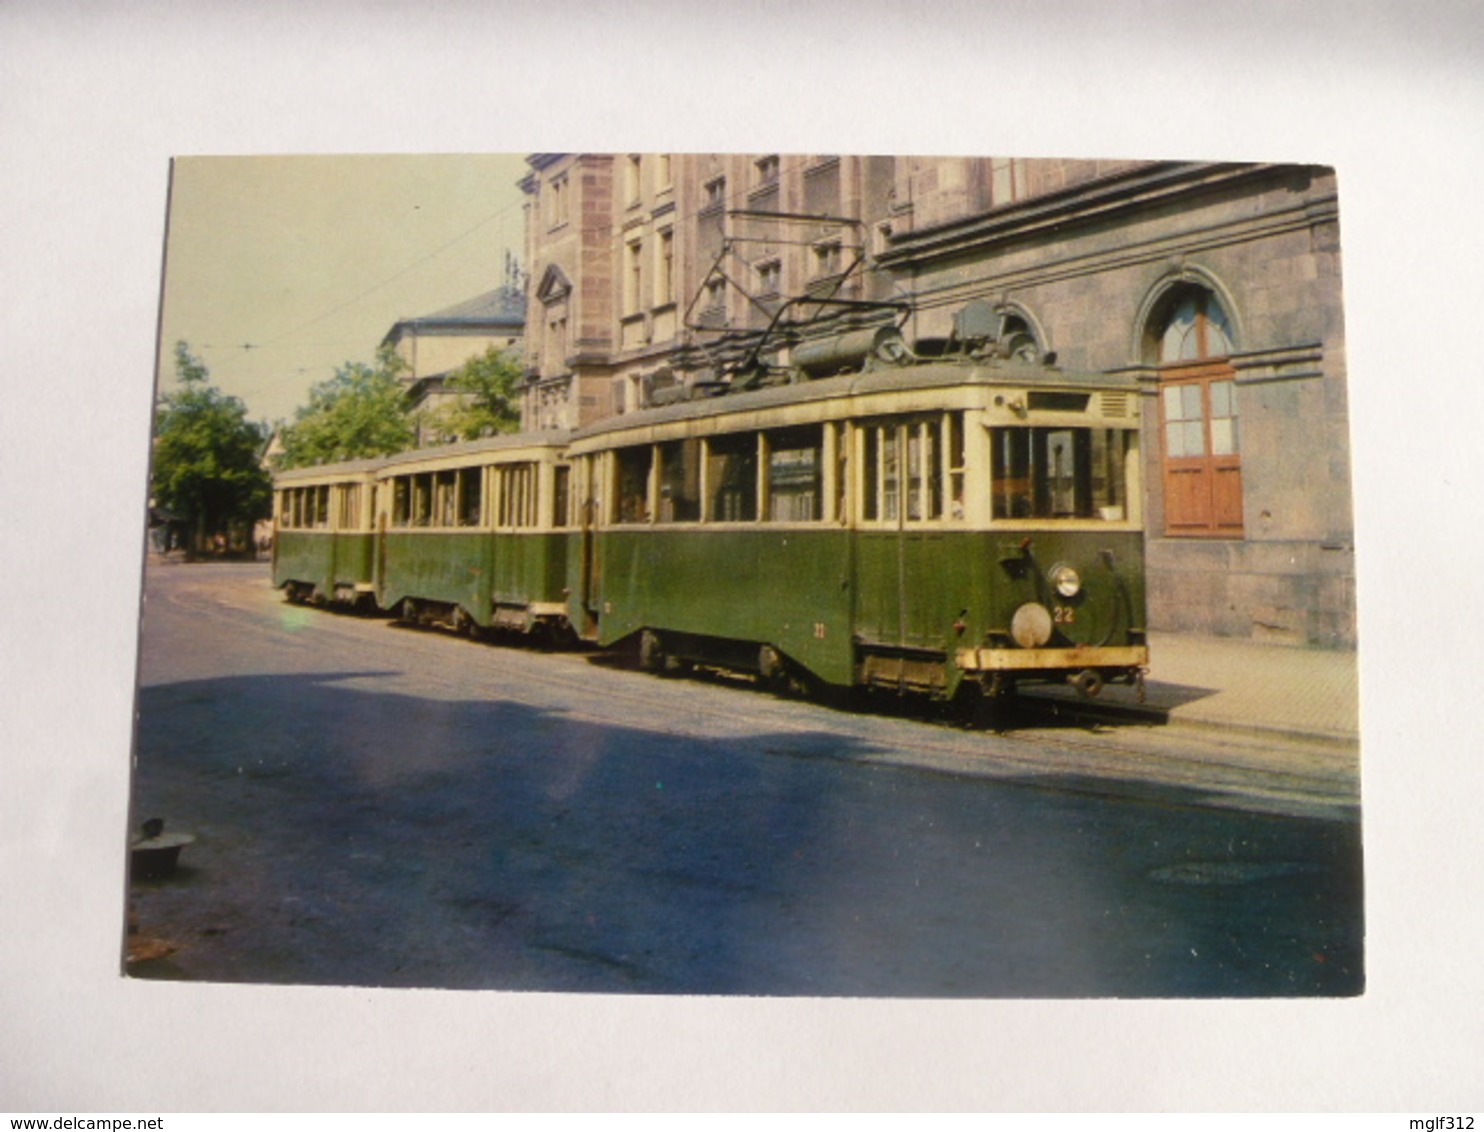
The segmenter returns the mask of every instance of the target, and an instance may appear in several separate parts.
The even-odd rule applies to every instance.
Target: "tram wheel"
[[[967,680],[962,684],[954,701],[957,715],[963,726],[977,730],[987,730],[1002,734],[1007,728],[1013,700],[1013,691],[996,678],[987,687],[975,681]]]
[[[659,673],[665,669],[666,656],[662,640],[658,634],[650,630],[644,630],[641,634],[639,651],[641,668],[648,672]]]
[[[759,648],[758,665],[759,675],[764,683],[771,687],[779,687],[785,672],[785,665],[782,657],[777,650],[770,645],[764,645]]]

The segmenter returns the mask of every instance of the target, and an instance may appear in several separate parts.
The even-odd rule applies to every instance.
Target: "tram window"
[[[412,517],[413,525],[421,527],[429,525],[432,515],[432,477],[429,472],[413,476],[413,512]]]
[[[496,472],[499,483],[499,512],[497,525],[503,527],[528,527],[536,525],[537,519],[536,496],[537,483],[534,463],[520,463],[500,467]]]
[[[659,446],[660,472],[659,482],[660,492],[658,521],[666,523],[696,521],[700,519],[700,441],[695,438],[664,443]]]
[[[939,521],[947,517],[960,521],[964,516],[965,469],[962,414],[954,413],[926,418],[861,425],[863,436],[863,485],[862,516],[865,520],[917,522]]]
[[[1090,470],[1090,461],[1079,452],[1074,455],[1074,445],[1081,447],[1080,442],[1090,438],[1085,430],[1058,429],[1045,433],[1045,472],[1043,489],[1047,498],[1041,502],[1042,513],[1047,509],[1056,517],[1077,517],[1083,510],[1079,505],[1087,492],[1079,491],[1080,481]]]
[[[900,513],[900,450],[895,426],[882,430],[880,449],[881,457],[880,477],[881,507],[881,518],[888,520],[897,520]]]
[[[965,518],[965,457],[963,423],[962,414],[954,412],[947,415],[948,442],[949,514],[952,519],[959,520]]]
[[[864,435],[865,491],[863,517],[868,520],[897,521],[900,516],[901,486],[900,424],[894,423],[868,425],[863,428]]]
[[[1093,513],[1104,520],[1119,521],[1128,517],[1128,507],[1125,471],[1133,433],[1128,430],[1097,429],[1092,431],[1092,501]]]
[[[709,519],[718,522],[748,522],[757,520],[757,491],[758,439],[755,432],[716,437],[707,442],[707,477],[710,493]]]
[[[458,471],[457,501],[458,511],[458,525],[466,527],[480,526],[482,517],[482,500],[483,468],[465,468]]]
[[[453,471],[445,471],[436,474],[434,481],[434,526],[451,527],[456,524],[457,482],[457,473]]]
[[[924,516],[921,507],[925,458],[922,427],[909,425],[906,431],[906,519],[913,521],[921,520]]]
[[[906,424],[906,518],[910,521],[940,518],[942,509],[942,471],[937,422],[922,421]]]
[[[409,525],[411,512],[411,486],[409,477],[402,476],[396,478],[393,482],[393,496],[392,525],[396,527],[405,527]]]
[[[613,521],[619,523],[640,523],[649,522],[648,489],[652,458],[652,449],[646,445],[621,450],[616,453],[617,463],[617,488]]]
[[[336,520],[337,528],[341,530],[354,530],[360,526],[360,486],[353,484],[341,486],[337,491],[338,501]]]
[[[554,471],[554,497],[552,526],[559,528],[566,527],[570,522],[570,474],[571,470],[569,466],[555,466]]]
[[[539,485],[535,463],[522,464],[519,476],[521,495],[521,504],[519,516],[519,525],[529,527],[538,525],[539,513],[537,504]]]
[[[822,460],[822,426],[811,426],[766,434],[768,453],[768,469],[767,490],[769,520],[783,522],[815,521],[821,518]]]
[[[329,485],[324,485],[315,490],[314,497],[314,526],[318,528],[327,528],[329,524]]]
[[[581,459],[574,467],[575,472],[574,479],[575,487],[571,494],[571,523],[585,528],[597,522],[601,522],[605,515],[601,468],[603,456],[591,455]]]
[[[1127,430],[1090,429],[992,429],[993,509],[994,518],[1068,518],[1118,520],[1127,517],[1125,470],[1131,435]]]
[[[848,514],[849,454],[849,432],[844,422],[832,426],[834,434],[835,474],[834,486],[835,498],[832,519],[843,522]]]

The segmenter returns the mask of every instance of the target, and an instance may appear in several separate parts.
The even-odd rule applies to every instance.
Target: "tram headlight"
[[[1071,565],[1060,563],[1052,567],[1049,573],[1049,579],[1056,593],[1065,598],[1072,598],[1080,592],[1081,582],[1078,572]]]

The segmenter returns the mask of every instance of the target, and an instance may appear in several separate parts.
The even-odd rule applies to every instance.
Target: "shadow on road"
[[[821,732],[760,733],[719,740],[604,724],[501,699],[449,700],[376,691],[374,671],[301,676],[239,676],[142,688],[133,817],[159,816],[196,836],[175,879],[130,887],[135,931],[169,951],[127,966],[128,974],[227,981],[652,993],[957,997],[1353,995],[1362,987],[1358,830],[1352,825],[1182,807],[1180,790],[1115,801],[1083,792],[929,773],[885,763],[873,743]],[[1220,883],[1169,883],[1184,876],[1219,878]]]

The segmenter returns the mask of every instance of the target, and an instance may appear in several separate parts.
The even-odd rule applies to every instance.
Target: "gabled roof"
[[[507,285],[427,315],[401,319],[393,325],[383,340],[383,344],[393,343],[405,334],[433,330],[503,331],[515,334],[523,331],[526,311],[523,289]]]

